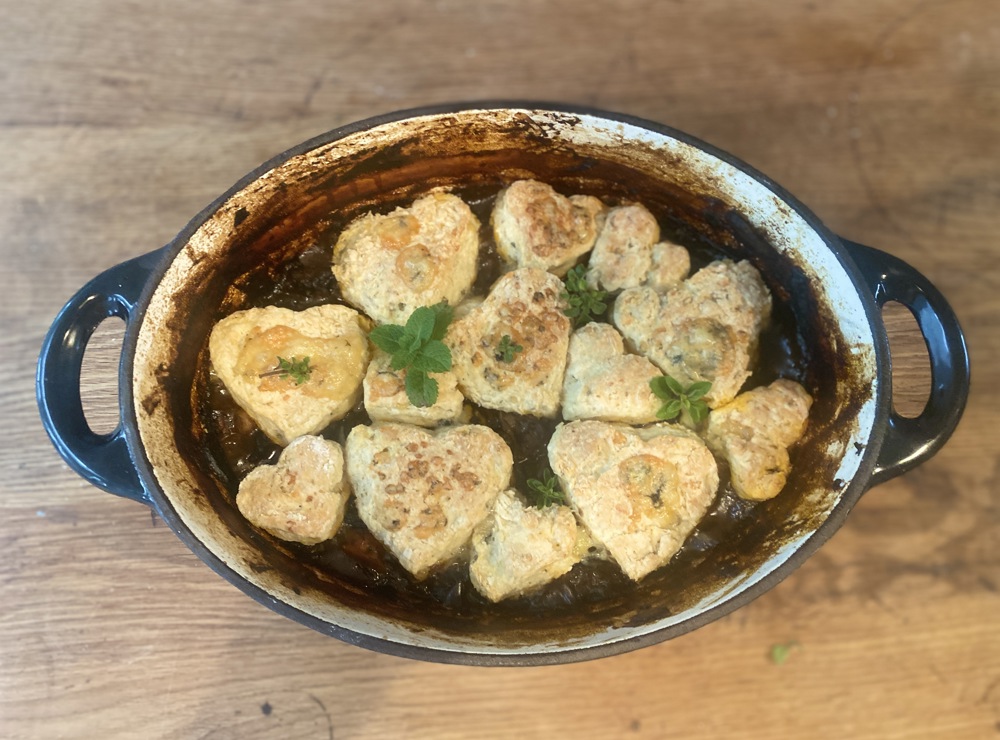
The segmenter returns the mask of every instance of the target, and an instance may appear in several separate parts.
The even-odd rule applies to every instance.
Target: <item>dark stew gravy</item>
[[[334,539],[312,546],[279,541],[258,529],[259,536],[289,554],[319,576],[319,583],[338,583],[404,604],[434,603],[436,611],[443,607],[457,617],[512,617],[543,612],[555,617],[622,596],[637,588],[612,561],[596,557],[584,559],[568,573],[531,594],[494,604],[479,594],[471,584],[466,553],[417,582],[364,526],[350,497],[343,524]],[[202,428],[206,454],[232,511],[240,480],[257,465],[276,463],[282,448],[267,438],[231,397],[226,388],[208,367],[207,352],[203,352],[194,388],[196,420]],[[249,276],[239,285],[246,298],[243,308],[277,306],[300,310],[317,305],[344,302],[331,269],[332,248],[340,229],[331,229],[328,235],[280,267]],[[511,485],[526,493],[528,478],[541,478],[548,469],[546,445],[560,419],[545,419],[473,406],[472,422],[490,427],[510,445],[515,463]],[[759,355],[745,389],[767,384],[780,377],[796,380],[814,393],[808,382],[806,344],[797,332],[793,312],[772,289],[773,314],[759,341]],[[728,465],[719,459],[720,488],[712,507],[665,569],[681,568],[703,559],[760,505],[737,498],[730,487]],[[464,197],[482,223],[479,271],[472,293],[484,296],[503,270],[488,223],[495,196],[479,197]],[[662,235],[689,248],[693,271],[728,254],[701,236],[660,216]],[[344,418],[330,425],[322,435],[343,445],[354,425],[371,423],[361,400]]]

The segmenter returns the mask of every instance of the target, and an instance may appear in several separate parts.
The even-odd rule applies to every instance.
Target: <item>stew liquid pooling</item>
[[[389,604],[400,604],[400,613],[416,608],[452,616],[475,629],[486,629],[492,624],[526,624],[542,615],[547,619],[569,618],[582,610],[593,614],[626,602],[644,584],[631,582],[613,561],[588,556],[565,575],[529,595],[492,604],[471,586],[466,557],[436,569],[421,582],[406,572],[360,520],[351,497],[341,529],[332,540],[312,546],[280,541],[242,521],[234,503],[240,480],[256,466],[276,463],[282,448],[267,438],[236,403],[210,368],[207,349],[201,353],[193,395],[196,433],[202,438],[205,463],[220,483],[219,490],[205,492],[231,526],[242,526],[262,548],[285,554],[310,573],[310,583],[335,593],[370,594]],[[227,305],[216,321],[235,310],[272,305],[298,310],[322,304],[344,303],[331,269],[332,247],[345,223],[337,223],[319,240],[290,261],[245,276],[239,281],[243,305]],[[660,570],[669,572],[670,589],[679,593],[702,561],[768,502],[755,503],[739,499],[730,488],[727,464],[719,459],[720,488],[713,505],[672,561]],[[797,328],[794,312],[771,283],[772,316],[761,336],[753,373],[742,390],[765,385],[780,377],[795,380],[816,396],[816,380],[809,375],[807,345]],[[549,467],[545,448],[560,418],[545,419],[473,406],[470,422],[491,427],[509,444],[515,461],[511,485],[526,494],[529,478],[541,479]],[[496,195],[457,191],[482,222],[479,272],[472,292],[483,296],[503,271],[488,221]],[[653,203],[644,203],[659,219],[663,238],[675,241],[690,250],[692,274],[711,261],[725,257],[740,259],[672,218]],[[324,436],[341,444],[355,425],[371,423],[360,399],[355,408],[324,431]],[[791,452],[794,473],[797,455],[795,448]]]

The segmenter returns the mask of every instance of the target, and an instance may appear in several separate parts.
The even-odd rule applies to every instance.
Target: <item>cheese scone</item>
[[[740,497],[752,500],[765,500],[775,497],[785,485],[790,468],[788,449],[800,439],[805,431],[812,398],[801,385],[792,380],[778,379],[768,386],[756,388],[739,395],[732,401],[711,411],[708,418],[706,441],[715,452],[726,459],[730,466],[733,488]]]
[[[491,514],[473,532],[470,568],[471,581],[477,590],[493,602],[528,593],[568,572],[580,560],[581,550],[576,518],[567,506],[552,505],[542,509],[529,506],[514,489],[507,489],[496,499]]]
[[[487,298],[451,324],[444,339],[452,354],[452,370],[465,397],[483,407],[539,416],[554,416],[558,411],[571,327],[570,319],[563,313],[561,298],[563,283],[551,273],[535,268],[523,268],[506,273],[496,282]]]
[[[491,215],[491,219],[497,250],[501,257],[519,267],[532,267],[550,271],[562,277],[581,255],[593,248],[606,208],[599,199],[592,196],[577,195],[566,197],[556,192],[550,185],[532,180],[515,181],[499,193]]]
[[[659,424],[639,429],[596,421],[576,421],[559,426],[548,444],[549,464],[559,479],[571,507],[596,541],[602,544],[626,574],[636,581],[668,562],[679,549],[713,502],[719,483],[717,464],[711,452],[698,437],[684,428],[668,424]]]
[[[661,371],[645,357],[626,353],[622,337],[612,325],[596,322],[591,322],[576,330],[570,338],[567,366],[562,391],[562,415],[565,420],[590,419],[637,424],[654,423],[663,402],[654,395],[650,387],[650,380],[661,375]]]
[[[277,465],[262,465],[251,471],[240,484],[236,500],[240,512],[253,524],[281,539],[311,545],[330,539],[335,535],[343,521],[345,506],[350,494],[345,473],[343,452],[337,443],[317,436],[302,436],[292,441],[282,452]]]
[[[391,366],[391,356],[377,348],[365,376],[363,384],[365,410],[372,420],[406,423],[427,427],[434,427],[446,422],[457,420],[462,415],[464,398],[458,389],[456,375],[450,371],[429,374],[437,382],[439,391],[436,402],[428,406],[414,406],[405,391],[406,369],[393,370]]]
[[[386,215],[367,214],[351,222],[340,235],[333,249],[333,271],[345,299],[379,323],[403,324],[415,308],[438,304],[443,300],[454,306],[467,293],[475,280],[479,247],[480,223],[467,204],[458,197],[445,192],[435,191],[417,200],[408,208],[399,208]]]
[[[771,313],[771,297],[758,272],[750,263],[719,260],[701,269],[695,275],[662,294],[649,287],[627,289],[616,298],[612,313],[613,323],[633,347],[684,386],[700,381],[709,381],[713,385],[705,397],[707,404],[713,408],[734,399],[751,372],[751,363],[761,331]]]
[[[343,417],[357,402],[369,358],[369,343],[358,313],[347,306],[324,305],[299,311],[276,307],[255,308],[237,312],[218,322],[210,334],[209,349],[212,366],[238,405],[249,414],[268,437],[284,446],[298,436],[318,433],[334,421]]]
[[[590,285],[609,291],[616,291],[645,285],[660,291],[672,287],[686,278],[690,269],[690,256],[685,248],[672,242],[660,240],[660,228],[654,216],[642,204],[629,204],[613,208],[608,212],[588,262],[587,280]]]
[[[406,424],[377,423],[371,426],[358,425],[351,430],[344,445],[348,477],[355,494],[358,512],[367,527],[396,557],[404,568],[418,578],[424,577],[431,568],[452,558],[468,543],[474,529],[488,514],[497,495],[508,486],[513,466],[512,453],[501,437],[487,427],[475,425],[448,427],[432,431]]]

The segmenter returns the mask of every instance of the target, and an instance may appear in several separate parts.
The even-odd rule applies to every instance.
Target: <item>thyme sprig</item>
[[[565,494],[560,488],[558,479],[550,471],[546,471],[543,475],[543,480],[532,478],[527,480],[527,485],[536,495],[534,503],[537,508],[545,508],[551,505],[566,504]]]
[[[586,279],[586,268],[582,265],[577,265],[567,273],[565,281],[565,288],[561,295],[567,306],[563,310],[564,314],[573,319],[575,327],[579,327],[604,314],[607,309],[607,293],[590,286]]]
[[[510,335],[506,334],[502,336],[494,354],[494,358],[499,362],[510,363],[514,361],[516,354],[524,351],[524,347],[520,344],[514,343]]]
[[[296,385],[300,385],[308,380],[313,370],[309,363],[311,358],[307,355],[301,359],[297,359],[294,355],[288,359],[278,356],[277,359],[278,364],[276,368],[259,375],[260,378],[278,376],[283,379],[290,377],[294,380]]]

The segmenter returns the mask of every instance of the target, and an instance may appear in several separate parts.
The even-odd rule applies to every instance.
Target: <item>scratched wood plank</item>
[[[990,0],[797,0],[749,4],[728,0],[636,2],[314,3],[176,2],[168,8],[140,3],[0,2],[0,167],[0,226],[4,291],[0,300],[0,404],[15,443],[0,447],[0,736],[15,738],[261,738],[484,737],[983,738],[1000,731],[1000,446],[994,428],[1000,416],[1000,212],[1000,6]],[[603,661],[539,669],[474,669],[424,664],[363,651],[315,634],[259,606],[207,569],[148,509],[89,487],[59,460],[40,427],[33,397],[34,365],[41,337],[64,300],[100,270],[166,243],[193,215],[250,169],[290,146],[342,123],[417,104],[490,97],[562,100],[623,111],[673,125],[739,155],[794,193],[837,233],[899,255],[922,271],[948,295],[967,332],[975,374],[968,412],[951,442],[930,462],[864,496],[842,529],[796,573],[750,606],[676,641]],[[917,413],[930,386],[923,344],[905,308],[885,312],[893,347],[895,404],[904,413]],[[111,325],[97,335],[84,365],[88,416],[98,428],[115,424],[113,371],[122,332]],[[779,666],[769,657],[773,645],[793,646]]]

